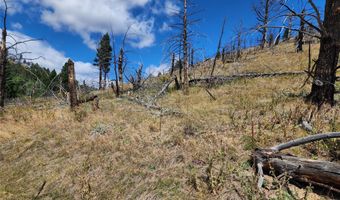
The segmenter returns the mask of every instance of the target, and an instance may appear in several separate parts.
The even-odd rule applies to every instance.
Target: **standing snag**
[[[300,25],[300,27],[297,39],[297,47],[296,51],[298,52],[302,52],[303,50],[304,38],[305,24],[304,20],[305,22],[305,10],[304,8],[301,14]]]
[[[183,15],[183,39],[182,37],[183,43],[183,53],[184,59],[183,57],[184,71],[183,76],[184,81],[183,88],[184,94],[187,95],[189,94],[189,64],[188,59],[189,61],[188,46],[188,32],[187,14],[187,0],[184,0],[183,3],[184,12]]]
[[[7,36],[7,11],[8,9],[6,0],[4,0],[5,10],[4,9],[3,24],[2,35],[0,51],[0,107],[4,107],[5,95],[5,82],[6,80],[5,73],[6,75],[5,71],[8,60],[8,50],[6,45],[7,41],[6,42]]]
[[[320,105],[326,103],[334,105],[335,101],[334,102],[335,86],[337,68],[340,50],[340,8],[340,0],[326,0],[325,13],[323,23],[320,17],[320,14],[312,0],[308,0],[317,13],[321,36],[320,45],[319,57],[316,63],[316,67],[313,76],[314,80],[312,86],[311,92],[307,98],[313,103]]]
[[[69,95],[70,105],[71,109],[73,109],[78,105],[77,96],[76,81],[75,74],[74,63],[70,58],[67,63],[66,62],[68,73],[68,79]]]

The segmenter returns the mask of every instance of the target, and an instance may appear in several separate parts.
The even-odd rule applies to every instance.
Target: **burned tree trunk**
[[[308,96],[307,99],[313,103],[319,105],[326,103],[333,105],[335,103],[334,99],[335,89],[336,73],[339,56],[340,48],[340,1],[336,0],[327,0],[326,3],[325,14],[325,18],[323,24],[321,38],[319,57],[317,61],[315,70],[314,75],[314,79],[312,87],[311,92]]]
[[[305,10],[303,10],[301,14],[300,27],[298,36],[297,41],[298,45],[297,43],[297,47],[296,51],[298,52],[302,52],[303,50],[304,34],[305,28],[305,24],[304,20]]]
[[[71,109],[74,109],[78,104],[77,96],[76,81],[75,74],[74,63],[73,61],[69,59],[67,63],[68,77],[69,96],[70,101],[70,105]]]
[[[172,53],[171,65],[171,69],[170,76],[172,76],[174,71],[175,65],[175,53]]]
[[[0,107],[4,107],[5,95],[5,91],[6,71],[5,73],[6,69],[7,62],[8,50],[6,45],[7,33],[7,4],[4,0],[5,8],[3,20],[3,25],[2,34],[0,54]]]
[[[124,57],[124,51],[122,47],[120,50],[118,61],[118,65],[119,79],[119,85],[116,86],[121,88],[118,89],[121,91],[123,90],[123,73]]]
[[[266,27],[267,26],[269,19],[269,8],[270,0],[266,0],[265,9],[265,14],[264,16],[263,23]],[[267,28],[265,27],[263,28],[262,37],[261,46],[262,50],[264,48],[266,44],[267,32]]]
[[[188,95],[189,93],[189,71],[188,52],[188,43],[187,38],[188,40],[187,19],[187,0],[184,0],[183,3],[184,10],[183,19],[183,54],[184,58],[183,59],[184,63],[184,67],[183,80],[184,78],[183,89],[184,95]]]

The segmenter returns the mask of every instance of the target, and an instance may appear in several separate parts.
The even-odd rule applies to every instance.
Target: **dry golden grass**
[[[239,80],[209,89],[218,100],[212,101],[204,89],[197,87],[190,88],[190,96],[183,96],[181,92],[173,91],[158,101],[158,105],[182,111],[183,116],[164,116],[122,99],[114,99],[110,93],[101,93],[100,109],[93,112],[90,105],[83,105],[75,112],[71,112],[67,107],[57,106],[57,102],[49,101],[33,106],[8,106],[0,118],[0,199],[32,199],[46,180],[46,185],[38,198],[42,199],[267,199],[292,199],[283,187],[284,183],[267,177],[266,189],[262,192],[256,191],[253,170],[248,161],[251,150],[257,147],[266,147],[309,134],[298,126],[301,118],[307,119],[316,108],[304,102],[303,97],[309,90],[308,86],[301,89],[305,76],[288,76],[284,77]],[[295,71],[304,69],[307,58],[305,54],[294,54],[291,44],[284,44],[273,50],[256,53],[255,58],[240,62],[242,66],[235,70],[234,65],[218,66],[217,74],[231,74],[237,72],[246,72]],[[316,132],[340,131],[339,106],[332,108],[325,107],[320,111],[314,114],[311,122]],[[290,152],[300,156],[330,160],[334,157],[332,153],[337,150],[337,141],[327,141],[292,149]],[[290,187],[296,197],[303,198],[306,190]],[[325,198],[308,191],[306,199],[318,199]],[[196,70],[209,71],[201,68]]]

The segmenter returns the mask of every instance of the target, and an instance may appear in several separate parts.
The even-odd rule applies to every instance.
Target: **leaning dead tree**
[[[224,18],[220,35],[217,48],[217,51],[214,58],[212,69],[210,75],[211,76],[215,75],[214,74],[215,69],[217,60],[221,54],[221,49],[222,41],[224,33],[225,26],[226,22],[226,18]],[[222,53],[222,56],[224,56],[223,54],[225,53]]]
[[[340,138],[340,132],[335,132],[333,133],[329,133],[313,135],[298,139],[272,147],[268,149],[258,149],[253,152],[252,157],[253,163],[257,170],[259,176],[258,181],[258,188],[261,189],[264,181],[264,174],[273,175],[277,177],[290,177],[290,180],[308,185],[312,185],[336,192],[340,193],[340,164],[324,161],[312,160],[295,157],[293,155],[281,153],[283,150],[322,140],[336,138]]]

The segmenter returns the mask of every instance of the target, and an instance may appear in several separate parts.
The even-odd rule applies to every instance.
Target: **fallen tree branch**
[[[38,199],[39,196],[43,190],[47,182],[48,181],[44,181],[40,188],[39,188],[38,192],[34,198],[32,199],[34,200]]]
[[[217,100],[215,96],[206,88],[205,87],[205,91],[208,93],[212,100],[216,101]]]
[[[321,140],[336,138],[340,138],[340,132],[333,132],[331,133],[323,133],[309,136],[290,141],[286,143],[280,144],[276,146],[270,148],[271,150],[276,151],[280,151],[291,148],[292,147],[298,146],[313,142]]]
[[[159,111],[161,115],[168,115],[183,116],[183,113],[168,108],[164,108],[153,104],[154,103],[149,103],[144,101],[141,99],[125,97],[128,101],[136,103],[148,109],[153,110]]]
[[[248,78],[271,77],[282,76],[297,75],[301,75],[306,73],[302,71],[297,71],[299,72],[287,72],[267,73],[252,73],[242,74],[227,76],[217,76],[194,79],[193,79],[188,82],[192,85],[200,83],[205,83],[210,84],[212,83],[217,84],[221,84],[235,80],[244,78]]]
[[[165,92],[171,84],[175,79],[173,78],[165,84],[164,85],[160,91],[153,99],[153,101],[154,101],[160,97],[162,95],[164,94],[162,93],[166,93]]]

